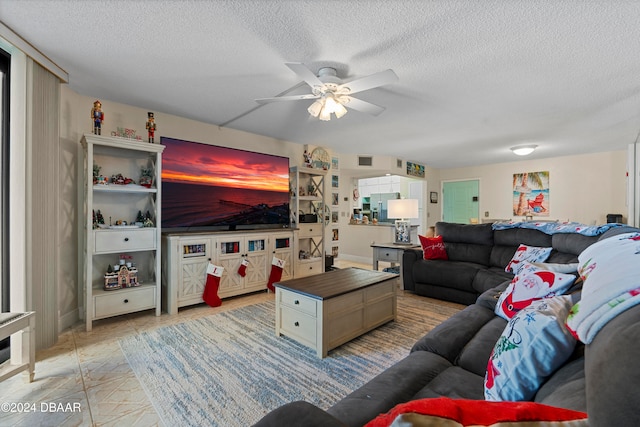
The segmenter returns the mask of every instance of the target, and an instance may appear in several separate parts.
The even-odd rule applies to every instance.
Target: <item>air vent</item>
[[[372,156],[358,156],[358,166],[372,166],[373,164],[373,160]]]

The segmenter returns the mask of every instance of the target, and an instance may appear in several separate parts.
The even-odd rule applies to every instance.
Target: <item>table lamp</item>
[[[387,201],[388,214],[388,218],[396,218],[395,225],[395,244],[404,244],[409,245],[411,244],[410,219],[419,217],[418,203],[418,199],[396,199]]]

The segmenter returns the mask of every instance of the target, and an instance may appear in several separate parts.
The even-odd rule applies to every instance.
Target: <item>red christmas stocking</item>
[[[213,307],[217,307],[222,304],[222,300],[218,296],[218,291],[220,283],[220,279],[222,275],[224,268],[219,266],[216,266],[210,263],[207,267],[207,275],[205,287],[203,294],[203,300],[209,305]]]
[[[248,261],[245,257],[242,261],[240,267],[239,265],[238,273],[241,277],[245,277],[246,275],[246,270],[248,263]]]
[[[274,283],[280,281],[282,276],[283,269],[285,261],[277,258],[273,257],[271,270],[268,282],[267,287],[269,291],[275,292]]]

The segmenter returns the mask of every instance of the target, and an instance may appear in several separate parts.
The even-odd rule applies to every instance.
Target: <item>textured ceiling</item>
[[[640,3],[631,1],[319,1],[250,0],[222,1],[48,1],[1,0],[0,20],[68,72],[72,89],[81,94],[290,141],[324,146],[343,153],[391,155],[439,168],[487,164],[519,160],[508,147],[532,142],[540,147],[529,159],[624,149],[635,140],[640,126]],[[309,118],[306,109],[312,101],[278,102],[258,107],[254,99],[274,96],[297,85],[301,80],[283,63],[302,62],[314,70],[325,65],[334,66],[345,81],[392,68],[400,78],[397,83],[357,94],[362,99],[387,108],[377,118],[352,110],[341,119],[324,122]],[[309,87],[302,85],[289,94],[307,93]]]

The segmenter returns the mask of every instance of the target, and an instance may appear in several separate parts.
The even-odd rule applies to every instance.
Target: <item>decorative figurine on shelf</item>
[[[310,168],[313,167],[312,162],[312,158],[310,153],[309,153],[306,149],[303,154],[304,163],[305,167],[306,167]]]
[[[151,187],[153,183],[153,172],[152,168],[148,168],[142,167],[141,170],[140,175],[139,184],[147,188]]]
[[[104,276],[104,289],[105,291],[121,289],[122,287],[118,279],[118,273],[114,271],[111,265],[109,265],[107,271]]]
[[[100,210],[98,210],[95,215],[95,220],[96,224],[103,225],[105,224],[105,221],[103,215],[102,215]]]
[[[141,211],[138,211],[138,213],[135,222],[137,226],[139,224],[141,227],[143,223],[144,223],[145,219]]]
[[[101,135],[101,126],[104,119],[104,114],[101,109],[101,101],[97,100],[93,102],[93,107],[91,111],[91,117],[93,121],[93,133],[97,135]]]
[[[153,220],[151,219],[151,215],[149,211],[147,211],[145,217],[143,224],[143,227],[153,227],[155,226]]]
[[[135,184],[134,180],[133,179],[124,177],[121,173],[119,173],[111,176],[111,182],[114,184],[120,185]]]
[[[146,123],[146,128],[148,131],[148,142],[150,143],[154,143],[154,134],[156,129],[156,125],[153,112],[148,112],[148,120]]]
[[[94,163],[93,166],[93,183],[94,185],[98,183],[98,178],[100,175],[100,173],[101,167]]]

